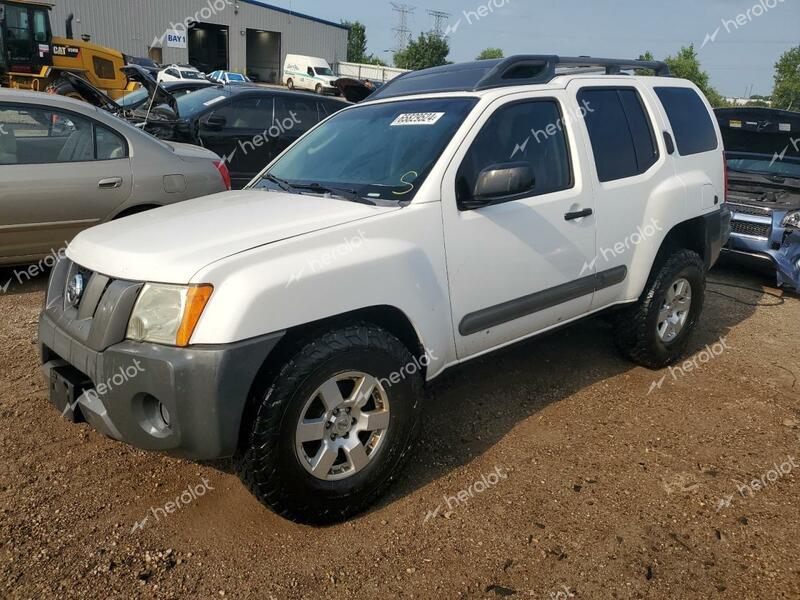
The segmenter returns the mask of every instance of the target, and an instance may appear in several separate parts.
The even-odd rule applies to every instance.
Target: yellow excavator
[[[79,98],[83,97],[62,74],[72,73],[83,78],[112,98],[117,99],[136,89],[139,85],[129,80],[120,69],[127,63],[127,57],[119,51],[90,43],[89,36],[84,35],[81,40],[74,39],[72,26],[73,14],[69,15],[66,22],[66,38],[53,37],[50,18],[53,3],[34,0],[0,0],[0,85],[11,88],[50,92]]]

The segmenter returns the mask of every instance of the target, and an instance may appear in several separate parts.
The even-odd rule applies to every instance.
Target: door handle
[[[565,220],[570,221],[586,217],[593,215],[593,209],[586,209],[576,212],[570,212],[565,214]]]
[[[113,177],[109,178],[103,179],[98,182],[98,187],[101,189],[117,189],[121,187],[123,181],[121,177]]]

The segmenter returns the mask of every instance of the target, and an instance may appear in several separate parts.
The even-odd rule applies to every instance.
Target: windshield
[[[147,89],[143,88],[139,88],[139,89],[128,94],[117,101],[121,106],[126,107],[137,105],[149,98],[149,93]]]
[[[781,177],[800,178],[800,164],[793,162],[776,160],[752,158],[738,158],[727,160],[728,168],[734,171],[764,175]]]
[[[314,68],[316,75],[328,76],[332,76],[334,75],[331,69],[329,68],[315,67],[317,68]]]
[[[216,86],[213,86],[208,88],[204,88],[186,95],[177,98],[178,110],[181,117],[190,118],[199,113],[225,100],[229,97],[229,93]]]
[[[254,187],[274,189],[278,187],[318,185],[333,191],[347,190],[365,199],[399,202],[411,201],[445,148],[476,103],[477,99],[461,98],[404,101],[360,106],[340,112],[308,134],[275,163],[265,175],[254,183]]]
[[[228,76],[229,81],[243,82],[247,81],[243,75],[235,73],[229,73]]]
[[[180,72],[183,79],[196,80],[202,80],[203,76],[198,71],[188,70],[181,70]]]

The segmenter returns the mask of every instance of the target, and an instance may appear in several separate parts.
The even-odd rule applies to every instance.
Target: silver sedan
[[[36,92],[22,92],[3,89],[0,93],[0,264],[8,265],[29,263],[58,252],[80,231],[93,225],[153,208],[230,189],[230,180],[227,167],[216,154],[203,148],[181,144],[167,144],[102,110],[69,98]]]

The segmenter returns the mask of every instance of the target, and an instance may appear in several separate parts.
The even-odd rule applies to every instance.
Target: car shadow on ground
[[[50,270],[38,264],[25,265],[12,267],[4,266],[0,266],[0,295],[9,295],[26,294],[45,291],[49,276]]]
[[[652,384],[667,372],[641,369],[621,356],[614,346],[610,319],[600,316],[580,321],[564,328],[519,344],[452,369],[431,384],[420,437],[411,457],[408,473],[374,511],[470,463],[485,453],[519,424],[547,407],[591,386],[637,369],[643,370],[641,396],[646,398]],[[692,337],[683,360],[687,360],[720,343],[733,328],[750,317],[761,307],[779,307],[788,294],[774,288],[774,277],[759,275],[741,269],[721,268],[710,272],[705,308],[699,327]],[[614,402],[612,389],[607,401]],[[458,490],[449,490],[450,496]]]

